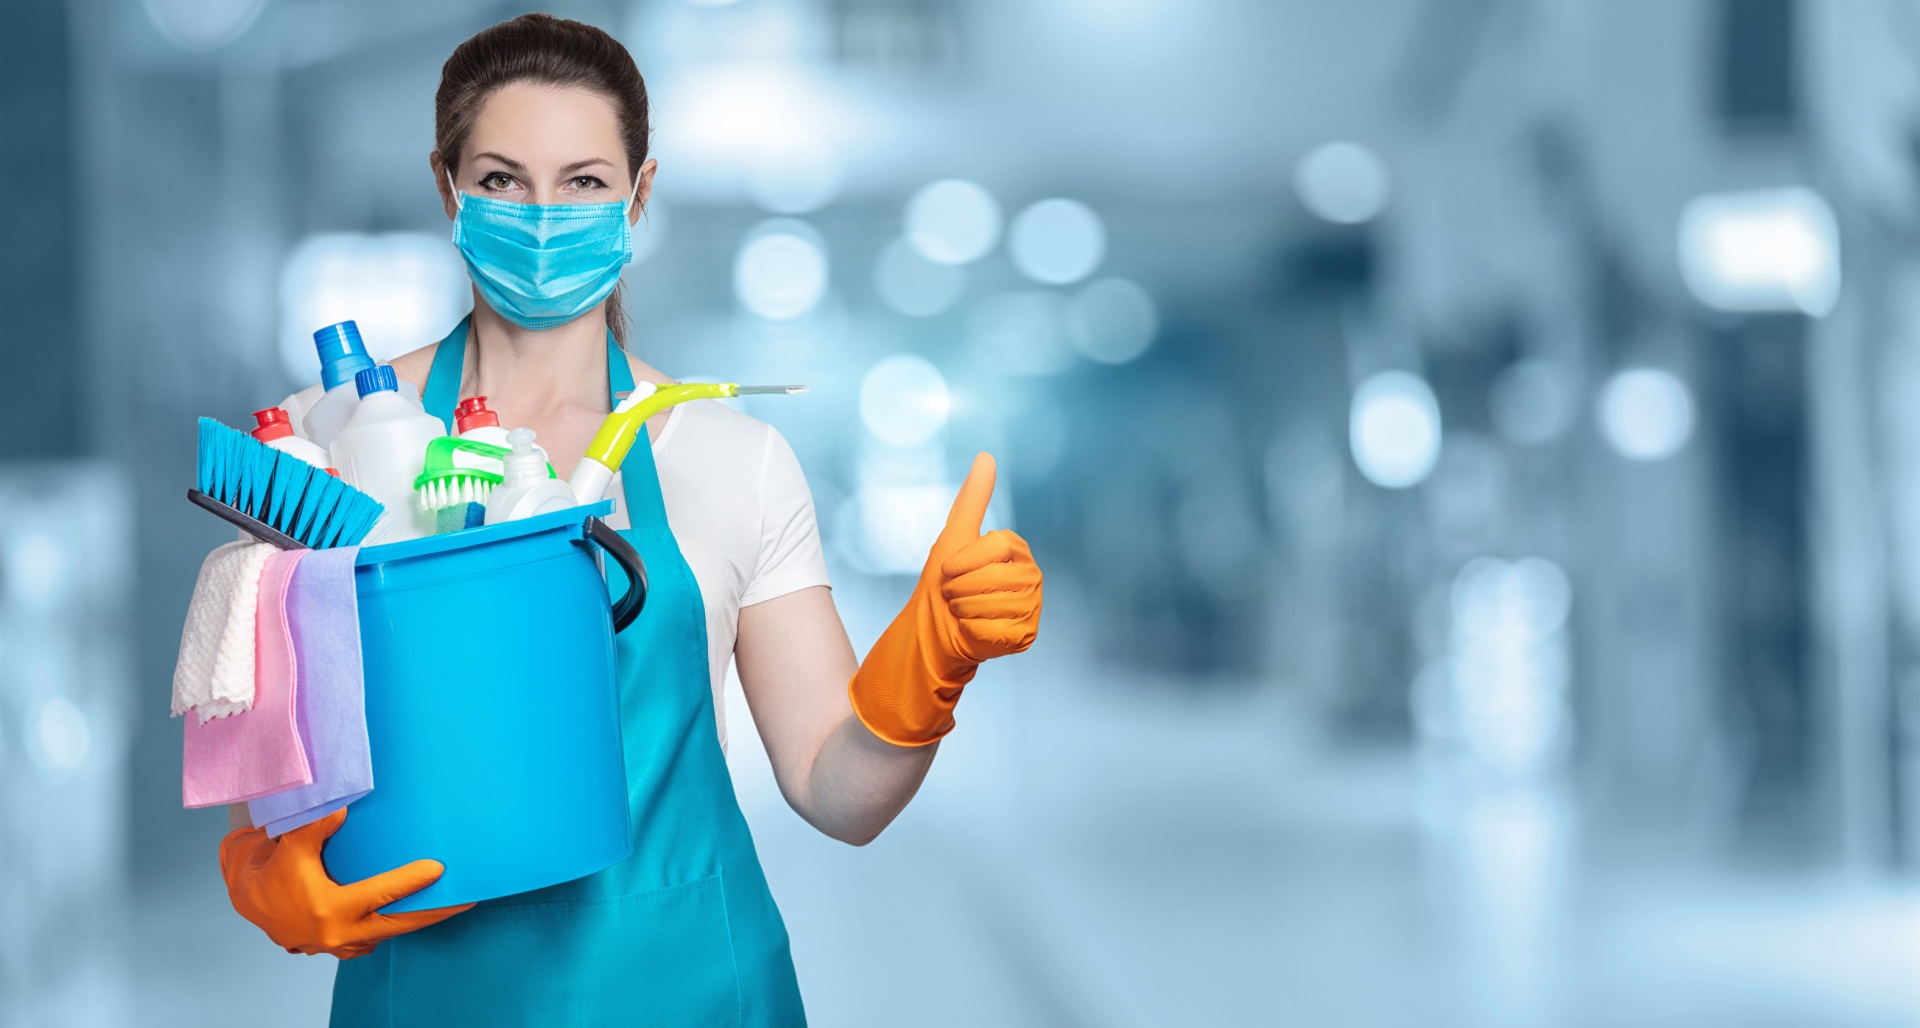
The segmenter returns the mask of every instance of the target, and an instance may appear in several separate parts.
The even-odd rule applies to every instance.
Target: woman
[[[289,950],[342,956],[334,991],[333,1024],[791,1024],[805,1021],[784,929],[761,872],[723,760],[719,689],[732,656],[784,796],[801,817],[828,835],[858,846],[872,840],[910,800],[928,769],[961,691],[984,659],[1025,650],[1036,636],[1042,579],[1024,541],[1008,531],[978,532],[995,474],[991,457],[979,455],[906,607],[858,666],[829,592],[808,490],[791,450],[772,428],[719,404],[674,406],[647,425],[653,447],[635,447],[609,493],[622,501],[613,519],[643,555],[651,586],[645,614],[616,640],[636,849],[625,862],[576,882],[467,907],[384,916],[374,910],[437,879],[440,865],[424,860],[363,882],[339,886],[326,877],[318,852],[349,811],[269,841],[259,829],[240,826],[222,842],[221,861],[236,908]],[[653,181],[645,86],[627,51],[601,30],[535,13],[490,28],[460,46],[447,61],[436,99],[436,148],[429,161],[475,287],[473,314],[444,339],[392,362],[433,413],[449,421],[458,398],[484,394],[505,424],[532,426],[564,479],[616,398],[636,381],[670,381],[617,346],[625,327],[616,286]]]

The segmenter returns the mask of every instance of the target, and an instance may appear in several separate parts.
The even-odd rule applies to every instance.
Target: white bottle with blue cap
[[[381,365],[360,370],[354,378],[359,400],[329,446],[329,455],[343,480],[372,496],[386,509],[362,545],[391,542],[431,535],[436,530],[436,513],[422,510],[416,499],[414,483],[423,470],[427,443],[446,434],[441,421],[401,395],[393,368]]]
[[[316,330],[313,335],[320,366],[322,392],[298,416],[297,427],[304,438],[325,449],[350,417],[359,400],[354,378],[360,371],[377,366],[364,344],[356,322],[349,320]],[[418,404],[418,392],[410,383],[402,382],[398,388],[402,396]]]

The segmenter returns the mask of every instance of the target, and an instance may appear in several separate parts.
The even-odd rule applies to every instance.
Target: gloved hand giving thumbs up
[[[980,453],[961,487],[945,526],[934,543],[913,594],[903,610],[879,638],[850,682],[849,695],[858,718],[879,738],[899,746],[921,746],[939,739],[953,728],[952,708],[982,661],[1025,650],[1035,641],[1042,602],[1042,575],[1024,539],[1009,530],[996,530],[981,536],[979,529],[995,483],[995,462],[989,454]]]

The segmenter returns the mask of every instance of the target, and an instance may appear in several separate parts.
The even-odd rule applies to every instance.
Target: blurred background
[[[606,28],[632,49],[655,98],[656,198],[625,280],[637,354],[676,377],[807,382],[812,394],[745,407],[786,433],[810,477],[840,607],[862,652],[898,607],[972,452],[1000,457],[994,520],[1026,535],[1049,578],[1045,630],[1032,652],[981,673],[920,797],[877,843],[855,850],[816,835],[782,804],[735,684],[729,761],[789,929],[810,1014],[818,1025],[1912,1025],[1920,1016],[1920,393],[1920,0],[580,0],[550,9]],[[179,809],[180,722],[168,718],[168,683],[197,564],[231,530],[185,504],[197,414],[235,423],[315,378],[311,330],[354,317],[378,357],[437,340],[471,303],[427,162],[439,65],[460,40],[524,7],[482,0],[11,0],[0,13],[0,164],[9,172],[0,310],[0,1025],[324,1025],[334,960],[286,956],[229,908],[213,858],[225,813]]]

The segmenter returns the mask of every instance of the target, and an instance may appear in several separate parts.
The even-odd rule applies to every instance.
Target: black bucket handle
[[[597,544],[623,568],[630,582],[630,588],[614,604],[612,610],[613,630],[616,635],[630,625],[644,607],[647,593],[647,577],[643,562],[635,547],[598,516],[588,516],[583,525],[584,535]]]

